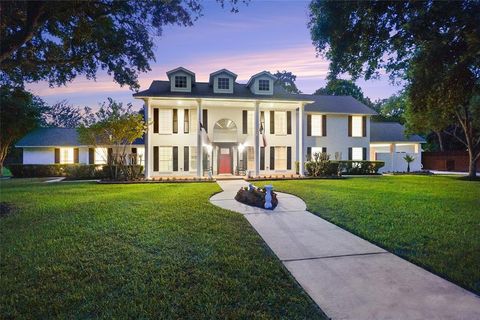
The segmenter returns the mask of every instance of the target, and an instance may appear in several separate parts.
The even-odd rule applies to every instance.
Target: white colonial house
[[[369,120],[376,112],[350,96],[323,96],[287,93],[281,86],[275,84],[276,77],[265,71],[253,75],[245,85],[236,82],[237,74],[224,69],[211,73],[208,82],[197,82],[193,71],[180,67],[167,72],[168,81],[153,81],[148,89],[134,94],[135,98],[144,100],[145,118],[148,122],[148,130],[143,140],[137,140],[130,151],[138,155],[138,163],[145,165],[145,175],[147,179],[163,176],[256,175],[295,174],[298,166],[299,174],[303,175],[304,162],[315,152],[326,152],[335,160],[384,160],[390,166],[383,171],[397,171],[396,165],[399,152],[413,152],[419,164],[421,158],[420,137],[406,138],[400,125],[402,139],[380,138],[382,130],[375,130],[375,143],[372,142],[372,131],[375,124]],[[35,130],[18,142],[16,146],[23,148],[23,160],[24,164],[73,163],[102,163],[106,157],[101,155],[109,152],[107,148],[96,150],[88,146],[78,145],[75,129],[54,129]],[[406,148],[407,143],[413,148]]]

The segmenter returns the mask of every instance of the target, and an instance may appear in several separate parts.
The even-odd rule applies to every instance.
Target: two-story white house
[[[129,149],[138,164],[144,165],[146,179],[164,176],[270,175],[288,175],[298,173],[303,176],[304,164],[315,152],[327,152],[333,160],[381,160],[387,162],[382,171],[405,171],[404,157],[407,152],[416,158],[413,168],[417,170],[421,169],[421,145],[423,139],[417,136],[405,137],[404,128],[400,124],[371,122],[371,116],[377,113],[351,96],[324,96],[288,93],[280,86],[275,84],[276,78],[266,71],[253,75],[245,85],[236,82],[237,74],[223,68],[210,74],[208,82],[197,82],[193,71],[180,67],[167,72],[168,80],[153,81],[148,89],[134,94],[134,98],[143,100],[145,116],[149,124],[144,139],[138,139]],[[15,145],[23,150],[23,164],[51,164],[55,163],[104,164],[113,150],[107,146],[100,148],[80,145],[76,129],[42,128],[30,133]]]
[[[299,163],[299,174],[303,174],[303,163],[315,152],[326,152],[336,159],[369,160],[369,132],[370,118],[375,112],[352,97],[344,96],[321,96],[287,93],[281,86],[275,85],[276,78],[266,71],[253,75],[245,85],[236,82],[237,74],[225,69],[211,73],[208,82],[197,82],[193,71],[180,67],[167,72],[168,81],[153,81],[149,89],[134,94],[135,98],[144,100],[145,118],[149,121],[148,131],[145,137],[145,177],[150,178],[158,176],[197,175],[229,175],[248,173],[253,176],[268,174],[291,174],[296,172],[295,162]]]

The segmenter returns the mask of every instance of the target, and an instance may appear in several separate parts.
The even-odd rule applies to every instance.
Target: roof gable
[[[253,84],[255,79],[259,77],[264,76],[271,78],[274,82],[275,81],[278,79],[269,72],[267,71],[263,71],[251,76],[251,77],[247,83],[246,86],[249,87]]]
[[[183,67],[178,67],[176,68],[166,72],[168,78],[170,79],[170,76],[174,74],[179,72],[183,72],[191,76],[192,78],[192,85],[195,81],[195,73]]]
[[[221,69],[219,70],[214,72],[210,74],[209,79],[209,84],[212,85],[213,85],[213,80],[215,76],[225,74],[233,78],[234,83],[238,75],[226,69]]]

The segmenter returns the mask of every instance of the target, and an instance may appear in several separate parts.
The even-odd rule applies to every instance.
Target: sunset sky
[[[251,75],[263,70],[274,72],[278,70],[287,70],[297,75],[297,85],[303,93],[312,93],[326,83],[325,79],[328,69],[328,61],[316,55],[307,26],[308,18],[308,1],[258,1],[252,0],[248,6],[240,4],[239,13],[231,13],[227,8],[223,9],[214,1],[206,3],[202,17],[191,27],[170,26],[164,29],[163,36],[156,39],[156,62],[151,63],[152,71],[138,75],[142,90],[148,88],[152,80],[166,80],[166,71],[182,66],[196,73],[196,81],[208,81],[208,74],[222,68],[226,68],[238,74],[237,82],[246,82]],[[126,87],[121,87],[104,72],[99,72],[96,82],[80,77],[66,86],[51,88],[44,82],[29,85],[28,88],[51,104],[66,98],[73,105],[94,107],[109,97],[125,103],[131,102],[136,107],[140,107],[142,102],[132,98],[132,92]],[[379,80],[363,81],[357,82],[367,96],[374,100],[388,97],[402,88],[391,84],[386,76]]]

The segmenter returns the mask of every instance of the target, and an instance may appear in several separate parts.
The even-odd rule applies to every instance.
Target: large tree
[[[15,142],[31,130],[35,128],[40,124],[42,112],[44,111],[45,105],[42,100],[23,90],[18,88],[11,88],[3,85],[0,89],[0,176],[3,172],[3,164],[9,149]]]
[[[0,83],[22,86],[26,83],[45,80],[51,85],[63,85],[82,73],[89,79],[94,78],[99,68],[105,70],[121,85],[127,85],[135,90],[139,87],[137,79],[138,73],[150,70],[149,61],[156,60],[153,52],[154,36],[160,36],[165,25],[174,24],[189,27],[201,13],[201,0],[150,0],[146,1],[128,0],[119,1],[103,0],[72,0],[51,2],[45,1],[0,1]],[[228,1],[231,5],[232,11],[236,11],[236,5],[239,0],[217,0],[222,6]]]
[[[87,107],[82,108],[74,106],[69,104],[67,100],[61,100],[51,106],[47,106],[44,111],[42,115],[42,126],[47,127],[56,127],[71,128],[75,128],[86,121],[92,116],[91,108]]]
[[[464,141],[470,157],[470,178],[476,175],[475,161],[480,157],[480,131],[476,100],[480,84],[480,1],[407,1],[343,2],[314,0],[310,5],[310,20],[309,25],[313,42],[319,52],[330,60],[330,77],[347,73],[354,79],[362,77],[368,80],[377,76],[383,70],[389,74],[392,80],[400,78],[406,82],[411,107],[406,110],[414,117],[433,117],[451,125],[457,123],[464,130]]]
[[[369,106],[372,106],[372,103],[369,98],[364,96],[362,89],[351,80],[339,79],[334,77],[329,79],[325,87],[320,88],[315,91],[314,95],[332,95],[347,96],[351,96],[356,99]]]
[[[277,78],[276,83],[280,85],[284,88],[286,92],[291,93],[297,94],[302,92],[297,88],[297,87],[295,82],[297,77],[297,76],[292,73],[285,70],[283,71],[278,71],[273,75]]]

